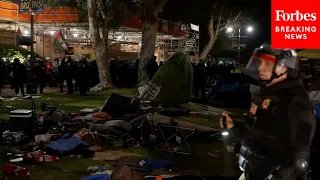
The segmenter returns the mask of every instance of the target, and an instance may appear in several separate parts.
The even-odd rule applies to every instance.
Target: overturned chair
[[[141,129],[142,133],[143,139],[148,141],[153,148],[157,151],[167,156],[172,158],[176,154],[180,154],[191,155],[192,152],[189,146],[187,139],[196,132],[196,129],[180,127],[176,121],[169,117],[161,115],[157,113],[150,113],[145,115],[144,115],[131,121],[132,124],[140,124],[139,128]],[[156,138],[150,138],[151,136]]]
[[[165,124],[160,123],[156,125],[157,133],[157,139],[161,141],[159,142],[158,140],[158,144],[154,147],[156,151],[158,151],[167,156],[172,158],[175,154],[180,154],[191,155],[192,151],[189,146],[187,139],[189,136],[193,135],[196,131],[196,129],[194,129],[179,127],[177,123],[172,120],[172,121],[171,125]]]

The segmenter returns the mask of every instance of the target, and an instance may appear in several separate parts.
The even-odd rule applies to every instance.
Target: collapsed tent
[[[193,68],[191,63],[185,54],[180,52],[177,52],[170,57],[159,69],[153,77],[151,81],[155,86],[161,87],[161,90],[157,97],[157,99],[168,105],[178,105],[186,102],[192,97],[193,93]]]

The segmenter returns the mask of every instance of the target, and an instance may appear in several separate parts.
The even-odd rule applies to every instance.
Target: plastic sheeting
[[[81,179],[82,180],[110,180],[110,176],[107,174],[94,174],[89,176],[88,176]]]
[[[170,57],[159,69],[153,77],[151,81],[153,84],[162,88],[160,93],[158,94],[157,99],[168,105],[178,105],[187,102],[193,95],[193,68],[191,63],[185,54],[180,52],[177,52]]]
[[[54,150],[61,153],[68,152],[72,151],[73,150],[79,146],[86,147],[88,147],[88,145],[77,137],[75,136],[70,137],[72,138],[66,139],[60,139],[56,141],[53,141],[48,144],[47,148]]]

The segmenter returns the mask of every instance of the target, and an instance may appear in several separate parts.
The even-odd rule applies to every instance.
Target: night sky
[[[226,8],[230,10],[236,14],[241,10],[242,14],[242,19],[248,20],[248,24],[252,25],[254,28],[254,33],[248,35],[247,45],[248,49],[252,49],[259,46],[262,43],[270,40],[271,36],[271,0],[221,0],[222,2],[226,2]],[[210,9],[215,0],[171,0],[165,7],[163,12],[160,16],[167,19],[175,21],[181,21],[185,23],[192,23],[199,24],[202,33],[200,35],[200,50],[204,43],[207,38],[207,33],[204,29],[210,13]],[[226,49],[230,48],[231,43],[230,39],[228,42],[225,32],[220,32],[222,33],[214,48],[221,49]]]

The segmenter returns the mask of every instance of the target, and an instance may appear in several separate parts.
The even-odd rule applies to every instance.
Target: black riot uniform
[[[195,82],[194,87],[195,85],[195,90],[194,92],[195,98],[199,98],[198,97],[199,90],[201,90],[201,97],[204,98],[205,96],[205,87],[207,79],[207,69],[203,61],[201,59],[200,62],[195,66],[194,73]]]
[[[46,84],[46,67],[44,63],[41,59],[37,59],[35,63],[34,73],[36,85],[36,87],[39,87],[40,93],[41,94],[43,94],[43,89],[45,88]]]
[[[63,85],[64,81],[66,78],[67,63],[66,63],[65,59],[62,59],[58,67],[58,80],[60,91],[61,92],[63,92]]]
[[[310,148],[315,131],[316,121],[313,106],[310,101],[307,92],[304,88],[301,80],[297,74],[297,59],[295,51],[284,49],[271,49],[270,46],[263,46],[255,50],[255,52],[243,73],[253,75],[259,75],[259,69],[263,60],[272,61],[273,65],[271,78],[267,80],[260,80],[261,84],[260,89],[260,97],[256,99],[254,103],[259,107],[255,113],[249,113],[245,124],[239,123],[229,130],[231,137],[235,137],[234,142],[240,142],[239,155],[239,165],[244,174],[246,180],[298,180],[307,176],[310,169]],[[276,69],[284,66],[288,69],[283,74],[276,73]],[[287,77],[271,85],[274,79],[278,79],[285,76]]]
[[[26,79],[26,69],[24,65],[19,62],[21,61],[17,58],[15,58],[13,63],[11,64],[11,68],[13,75],[13,82],[14,84],[16,96],[19,92],[19,88],[23,97],[25,93],[24,88],[24,82]]]
[[[77,73],[78,73],[77,83],[79,87],[80,95],[86,95],[88,90],[90,86],[90,76],[88,74],[90,69],[89,64],[87,61],[86,57],[82,57],[80,61],[79,61]]]
[[[75,64],[72,59],[73,58],[69,57],[67,58],[66,67],[66,71],[65,76],[68,89],[68,94],[72,94],[74,91],[73,80],[75,76]]]

